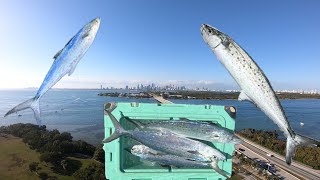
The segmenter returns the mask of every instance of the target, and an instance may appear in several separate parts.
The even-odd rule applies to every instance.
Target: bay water
[[[130,102],[153,103],[157,103],[153,98],[147,99],[139,99],[99,96],[98,93],[111,92],[115,90],[79,90],[57,89],[52,89],[42,97],[40,104],[42,120],[42,124],[47,126],[48,129],[57,129],[62,132],[65,131],[70,132],[75,139],[81,139],[96,145],[101,143],[104,136],[103,117],[103,104],[110,102]],[[320,140],[320,100],[312,99],[301,99],[299,100],[281,100],[282,107],[283,106],[289,121],[295,131],[302,134]],[[236,100],[193,100],[171,99],[172,102],[179,104],[199,104],[222,105],[235,106],[237,109],[236,130],[240,130],[244,128],[251,128],[269,130],[280,130],[268,117],[252,104],[248,102],[240,102]],[[31,98],[36,94],[36,90],[32,89],[21,89],[17,90],[0,90],[0,126],[5,126],[17,123],[31,123],[36,124],[31,108],[8,116],[4,118],[4,114],[19,103]],[[129,92],[124,90],[116,90],[119,92]],[[302,127],[300,123],[305,123]]]

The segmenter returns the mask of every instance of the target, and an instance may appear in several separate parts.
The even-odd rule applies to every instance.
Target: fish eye
[[[217,159],[217,157],[215,156],[213,156],[213,159]]]
[[[211,30],[209,28],[208,32],[211,33]]]

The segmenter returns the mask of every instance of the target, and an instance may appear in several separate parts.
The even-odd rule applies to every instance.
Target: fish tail
[[[298,145],[299,146],[311,146],[320,147],[320,142],[316,140],[302,135],[296,134],[295,134],[294,138],[290,137],[290,135],[287,139],[286,148],[286,162],[289,166],[291,164],[292,158],[293,156],[294,158],[295,151]]]
[[[24,102],[19,104],[6,113],[4,116],[5,117],[11,114],[25,109],[30,108],[33,110],[34,114],[35,117],[38,125],[40,126],[41,124],[41,118],[40,120],[41,115],[39,103],[39,97],[36,96]]]
[[[231,177],[227,175],[223,170],[219,168],[218,163],[219,162],[213,161],[215,162],[211,162],[210,165],[213,169],[214,170],[221,175],[227,178]]]
[[[108,138],[103,140],[103,143],[107,143],[112,141],[118,138],[123,135],[128,134],[128,132],[122,127],[118,121],[112,114],[110,111],[106,110],[106,111],[110,118],[115,128],[115,132],[109,137]]]

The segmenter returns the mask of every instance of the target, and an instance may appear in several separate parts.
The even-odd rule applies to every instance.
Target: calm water
[[[42,120],[42,124],[46,125],[49,129],[57,129],[61,131],[68,131],[77,139],[82,139],[94,144],[100,143],[103,137],[103,104],[109,102],[133,102],[156,103],[155,99],[136,99],[122,98],[102,97],[97,95],[102,90],[50,90],[41,100]],[[320,100],[283,100],[281,102],[292,126],[295,131],[314,138],[320,139]],[[236,129],[250,128],[274,130],[278,130],[277,126],[252,104],[247,102],[239,102],[235,100],[172,100],[174,103],[189,104],[235,105],[238,111],[237,116]],[[16,105],[34,96],[36,92],[35,90],[0,90],[0,126],[18,123],[36,123],[33,117],[33,113],[30,109],[9,116],[5,118],[2,117],[6,112]],[[303,127],[300,126],[300,122],[304,123]],[[18,114],[22,114],[19,118]]]

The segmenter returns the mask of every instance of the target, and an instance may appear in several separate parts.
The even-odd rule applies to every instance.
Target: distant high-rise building
[[[100,89],[103,89],[103,86],[101,85]]]

